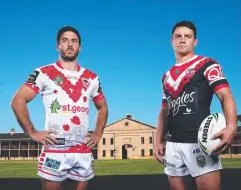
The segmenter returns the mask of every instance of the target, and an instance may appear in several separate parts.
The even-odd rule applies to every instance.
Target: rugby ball
[[[224,115],[220,113],[215,113],[208,115],[202,122],[199,128],[198,135],[198,143],[201,149],[206,155],[210,156],[219,154],[219,151],[213,152],[212,151],[216,146],[220,144],[221,140],[220,138],[213,140],[211,140],[211,137],[226,127],[226,121]]]

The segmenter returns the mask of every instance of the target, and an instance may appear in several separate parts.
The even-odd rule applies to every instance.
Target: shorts
[[[90,148],[89,148],[85,145],[75,145],[77,146],[66,148],[68,149],[62,150],[64,149],[58,150],[43,150],[39,158],[38,167],[38,171],[37,175],[38,175],[46,179],[53,181],[62,181],[66,179],[67,178],[78,181],[85,181],[89,180],[94,177],[94,159]]]
[[[189,175],[189,174],[193,177],[195,177],[211,172],[222,169],[222,167],[220,159],[218,156],[208,156],[204,153],[202,151],[197,143],[185,143],[167,142],[166,145],[166,150],[164,166],[165,165],[164,173],[170,176],[182,176]]]

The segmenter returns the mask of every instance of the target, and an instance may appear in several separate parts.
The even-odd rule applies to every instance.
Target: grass
[[[156,160],[152,159],[146,160],[95,160],[95,176],[108,175],[137,175],[158,174],[163,173],[163,166],[159,164]],[[0,178],[39,178],[36,174],[37,170],[37,161],[24,161],[26,160],[18,161],[11,161],[0,160]],[[227,159],[229,158],[223,158],[222,163],[224,168],[241,168],[241,159],[239,158]]]

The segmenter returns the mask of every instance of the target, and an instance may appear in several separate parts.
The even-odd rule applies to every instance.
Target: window
[[[144,137],[141,137],[141,144],[144,144]]]
[[[112,137],[110,140],[110,144],[113,145],[114,143],[114,139]]]
[[[103,139],[103,145],[107,144],[106,143],[106,139],[104,137]]]
[[[152,144],[153,143],[152,138],[153,137],[149,137],[149,143]]]
[[[145,152],[144,149],[141,149],[141,156],[145,156]]]
[[[114,155],[114,150],[110,150],[112,151],[110,153],[112,158]]]
[[[153,149],[150,149],[150,156],[153,156]]]
[[[106,150],[103,150],[103,157],[106,157]]]

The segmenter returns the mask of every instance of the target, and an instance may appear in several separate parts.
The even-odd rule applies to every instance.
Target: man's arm
[[[164,134],[166,130],[166,119],[167,115],[166,112],[166,108],[162,107],[158,117],[158,122],[156,132],[156,139],[155,143],[159,144],[162,143]]]
[[[27,107],[27,103],[34,99],[34,97],[38,94],[28,87],[24,85],[16,92],[11,102],[11,106],[17,120],[19,124],[25,133],[26,134],[32,138],[34,140],[38,142],[40,142],[45,146],[47,146],[46,141],[53,145],[55,144],[52,141],[56,142],[56,140],[48,134],[53,133],[53,131],[49,131],[39,132],[35,129],[33,123],[31,122],[29,112]]]
[[[162,143],[163,141],[163,137],[165,133],[166,129],[166,119],[167,115],[166,111],[166,107],[162,107],[158,117],[158,122],[157,126],[156,133],[154,148],[154,154],[157,160],[163,163],[164,159],[163,160],[164,152],[164,148]]]
[[[215,135],[214,135],[213,139],[220,138],[221,138],[221,142],[213,151],[220,149],[221,149],[220,153],[224,151],[230,144],[231,146],[232,141],[237,129],[237,114],[236,105],[234,99],[230,90],[230,88],[223,88],[215,92],[216,95],[219,99],[221,103],[224,114],[226,119],[227,125],[227,127],[220,132]]]
[[[30,119],[29,112],[28,113],[27,103],[31,101],[36,96],[36,92],[35,92],[27,86],[23,85],[16,93],[13,98],[11,102],[11,106],[18,122],[21,127],[26,134],[29,135],[34,132],[36,131]]]
[[[89,138],[87,142],[87,146],[89,146],[91,148],[95,146],[99,141],[101,138],[105,127],[107,122],[108,114],[108,107],[105,98],[102,99],[94,102],[94,103],[97,109],[97,115],[96,126],[95,130],[93,134],[88,134]]]

